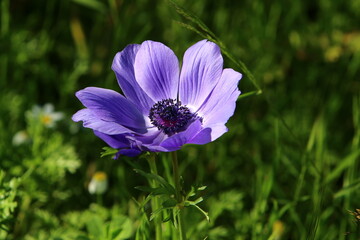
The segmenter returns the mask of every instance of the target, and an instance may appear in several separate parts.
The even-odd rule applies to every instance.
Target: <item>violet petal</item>
[[[188,128],[184,131],[173,135],[163,141],[160,145],[161,146],[165,148],[169,151],[174,151],[180,149],[183,145],[187,143],[196,136],[201,129],[202,129],[200,120],[196,120],[188,126]]]
[[[147,94],[150,97],[156,102],[161,100],[170,98],[172,99],[177,98],[178,83],[179,75],[179,65],[178,60],[173,51],[162,43],[150,41],[146,41],[142,43],[136,55],[134,65],[135,77],[140,86]]]
[[[92,113],[102,120],[108,122],[118,123],[139,133],[143,133],[147,132],[144,118],[142,114],[138,109],[136,105],[124,97],[120,94],[112,90],[94,87],[89,87],[84,89],[77,92],[76,95],[83,104],[83,105],[89,109],[91,109]]]
[[[223,124],[217,124],[206,127],[202,130],[192,139],[187,143],[196,144],[201,144],[199,145],[205,144],[211,142],[215,140],[221,136],[228,131],[228,128]]]
[[[242,76],[241,74],[231,69],[224,69],[220,79],[218,83],[215,87],[211,94],[198,111],[198,115],[203,118],[203,123],[204,127],[206,127],[213,124],[226,123],[228,120],[234,113],[236,105],[236,101],[240,93],[237,86]]]
[[[111,135],[118,134],[133,132],[133,131],[115,122],[111,122],[105,121],[100,118],[93,113],[90,109],[82,109],[73,115],[72,120],[76,122],[83,121],[83,126],[103,133]]]
[[[147,115],[149,111],[154,102],[143,90],[139,85],[135,79],[134,66],[135,58],[140,46],[139,44],[128,45],[123,51],[117,53],[113,61],[112,65],[112,69],[115,73],[118,83],[122,90],[125,96],[133,102],[133,103],[138,104],[143,114]]]
[[[179,98],[182,103],[189,106],[194,112],[201,106],[215,86],[220,78],[223,67],[223,59],[221,55],[220,48],[214,43],[206,40],[202,40],[189,48],[184,55],[180,78],[179,89]]]
[[[94,134],[105,142],[111,147],[117,149],[122,148],[126,148],[130,146],[129,140],[125,138],[126,137],[122,134],[116,135],[110,135],[102,133],[103,132],[94,131]]]
[[[137,155],[141,154],[141,151],[137,149],[121,149],[116,156],[117,159],[120,156],[118,155],[123,155],[131,157],[139,156]]]

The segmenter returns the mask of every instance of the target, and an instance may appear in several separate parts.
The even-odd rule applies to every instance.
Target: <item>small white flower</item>
[[[28,134],[25,130],[21,130],[16,133],[15,134],[12,139],[12,144],[15,146],[19,146],[23,144],[28,143],[30,140],[30,138]]]
[[[45,127],[52,128],[55,126],[56,122],[62,119],[63,119],[64,115],[62,112],[56,112],[54,111],[54,107],[51,103],[47,103],[42,107],[35,105],[37,106],[34,106],[30,114],[35,118],[39,120]]]
[[[93,175],[91,180],[88,186],[88,190],[90,194],[102,194],[107,190],[108,186],[107,176],[105,172],[99,172],[101,171],[97,172]]]

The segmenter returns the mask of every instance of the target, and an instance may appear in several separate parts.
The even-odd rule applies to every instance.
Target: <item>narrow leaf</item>
[[[157,175],[151,173],[147,173],[139,169],[134,169],[135,172],[138,173],[143,176],[149,180],[154,180],[164,187],[165,187],[167,191],[171,194],[175,194],[175,190],[174,187],[167,182],[166,181],[165,179]]]

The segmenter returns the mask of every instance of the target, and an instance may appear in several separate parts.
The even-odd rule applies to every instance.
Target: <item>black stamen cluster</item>
[[[150,118],[152,124],[160,130],[164,131],[165,134],[170,135],[182,131],[187,126],[190,121],[194,116],[186,106],[182,106],[180,101],[173,99],[164,99],[154,104],[150,110],[149,118]]]

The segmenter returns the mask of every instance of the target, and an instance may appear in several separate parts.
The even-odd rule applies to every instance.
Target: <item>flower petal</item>
[[[210,128],[206,128],[202,130],[191,139],[188,143],[193,144],[197,144],[202,145],[208,143],[212,141],[211,138],[211,133],[212,129]]]
[[[120,149],[118,153],[117,153],[115,158],[117,158],[121,155],[129,156],[130,157],[134,157],[139,155],[140,153],[141,155],[141,151],[137,149],[121,149],[121,151]]]
[[[210,126],[209,126],[200,131],[196,136],[187,143],[195,144],[199,144],[200,145],[205,144],[211,142],[215,140],[221,136],[228,131],[227,127],[223,124],[218,124]]]
[[[133,131],[115,122],[110,122],[102,120],[89,109],[82,109],[73,115],[72,120],[76,122],[83,121],[83,126],[87,128],[90,128],[97,131],[102,132],[102,133],[111,135],[118,134],[133,132]]]
[[[49,113],[53,113],[54,111],[54,105],[50,103],[46,103],[43,107],[43,112],[49,114]]]
[[[174,151],[180,149],[183,145],[187,143],[197,135],[201,129],[201,122],[200,120],[196,120],[188,126],[188,128],[184,131],[173,135],[163,141],[160,145],[160,146],[166,148],[168,152],[169,151]]]
[[[203,118],[203,126],[206,127],[210,125],[218,124],[220,123],[225,124],[228,120],[234,113],[236,105],[236,101],[240,93],[239,89],[237,87],[242,75],[232,69],[224,69],[220,79],[218,83],[213,90],[211,94],[198,111],[198,115]]]
[[[141,45],[136,44],[132,44],[127,46],[122,52],[118,52],[114,58],[112,65],[112,69],[115,73],[118,83],[122,90],[125,96],[129,99],[134,103],[140,106],[140,110],[141,110],[143,114],[148,115],[149,110],[154,103],[154,101],[150,99],[137,82],[135,78],[134,67],[135,57]]]
[[[141,142],[142,145],[148,146],[155,145],[159,145],[167,136],[163,131],[159,131],[158,129],[153,127],[153,128],[150,129],[149,128],[147,133],[139,135],[130,136],[127,138],[132,139]]]
[[[208,127],[211,128],[212,132],[211,130],[211,141],[213,141],[220,137],[221,136],[228,131],[228,128],[223,124],[214,124],[216,125],[212,125]]]
[[[173,51],[162,43],[150,41],[144,41],[136,54],[134,67],[135,73],[135,77],[140,86],[147,94],[151,98],[156,102],[161,100],[170,98],[175,99],[177,97],[179,70],[179,65],[178,60]]]
[[[124,97],[120,94],[112,90],[100,88],[93,87],[89,87],[84,89],[77,92],[76,95],[85,107],[89,108],[94,115],[100,119],[106,122],[115,123],[120,124],[127,128],[133,129],[135,131],[139,133],[143,133],[147,132],[144,118],[136,105]]]
[[[95,130],[94,133],[94,134],[105,142],[111,147],[116,149],[129,147],[130,145],[129,140],[123,134],[115,135],[110,135],[99,132]]]
[[[194,112],[198,109],[206,99],[217,83],[221,75],[223,67],[223,59],[221,55],[220,48],[215,43],[203,40],[191,46],[185,53],[180,77],[179,90],[179,98],[183,105],[188,105]]]
[[[147,133],[143,134],[133,134],[126,137],[126,138],[130,140],[135,144],[132,145],[137,145],[139,149],[152,151],[154,152],[165,151],[167,150],[159,145],[163,140],[167,138],[167,136],[163,131],[159,131],[157,128],[151,127],[153,128],[149,128]]]
[[[61,112],[53,112],[55,113],[51,113],[51,117],[53,121],[58,121],[64,118],[64,114]]]

